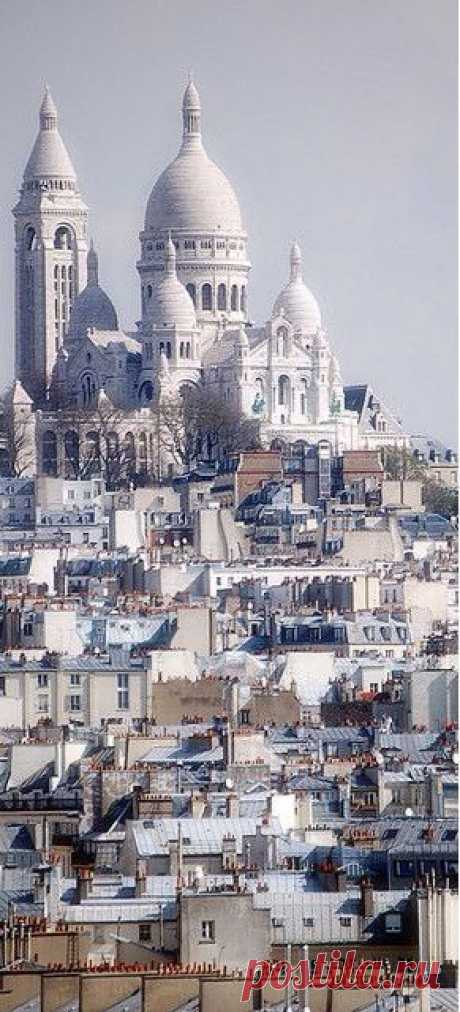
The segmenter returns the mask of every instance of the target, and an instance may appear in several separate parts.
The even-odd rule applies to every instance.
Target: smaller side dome
[[[272,318],[283,314],[291,324],[296,332],[300,332],[305,335],[314,335],[321,327],[321,314],[319,306],[314,296],[304,283],[302,275],[302,259],[300,247],[295,241],[291,247],[290,260],[290,279],[277,298],[273,307]]]
[[[165,275],[156,285],[153,293],[151,319],[152,325],[157,328],[171,327],[175,326],[182,330],[194,330],[196,326],[196,315],[192,299],[183,284],[178,280],[176,270],[176,251],[170,235],[169,235],[165,251]]]
[[[75,300],[70,314],[69,337],[73,339],[85,337],[88,329],[111,331],[118,331],[118,320],[116,311],[110,298],[99,285],[98,278],[98,257],[91,240],[90,248],[87,255],[87,285],[79,294]]]

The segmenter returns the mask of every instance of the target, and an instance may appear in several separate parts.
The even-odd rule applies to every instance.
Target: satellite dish
[[[455,765],[458,765],[459,761],[459,756],[457,752],[454,752],[452,756],[452,760]]]
[[[231,778],[226,778],[225,782],[225,786],[229,789],[230,789],[234,786],[233,781]]]
[[[404,815],[407,817],[411,817],[414,815],[413,810],[409,807],[407,807],[404,812]]]
[[[379,766],[384,765],[384,757],[381,752],[375,750],[374,755],[376,761]]]

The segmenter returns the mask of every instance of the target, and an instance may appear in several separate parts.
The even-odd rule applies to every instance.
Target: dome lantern
[[[98,286],[98,256],[93,244],[93,240],[91,238],[90,248],[87,255],[87,286]]]
[[[52,98],[48,85],[46,83],[44,95],[40,109],[39,120],[40,130],[56,130],[57,128],[58,115],[56,106]]]
[[[294,241],[291,248],[290,259],[290,278],[291,282],[295,281],[298,279],[302,280],[302,257],[300,248],[297,242]]]
[[[191,75],[189,75],[189,81],[184,93],[182,105],[183,125],[183,133],[184,141],[190,137],[201,137],[201,104],[198,91],[194,83]]]

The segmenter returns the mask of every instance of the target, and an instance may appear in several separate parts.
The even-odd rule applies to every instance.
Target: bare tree
[[[126,442],[123,438],[123,432],[129,424],[129,413],[115,406],[106,398],[100,400],[91,410],[77,405],[68,406],[60,411],[60,420],[64,434],[64,448],[67,476],[84,479],[96,475],[103,477],[108,488],[117,488],[125,485],[135,478],[136,471],[134,445]]]
[[[153,410],[156,416],[158,442],[161,447],[177,465],[188,468],[199,460],[208,460],[219,459],[231,452],[248,449],[253,449],[259,447],[258,423],[247,418],[234,406],[204,390],[198,389],[186,389],[182,393],[162,399]]]
[[[383,452],[383,460],[386,477],[391,479],[402,480],[418,480],[422,482],[422,492],[425,509],[429,512],[439,513],[447,518],[458,515],[458,491],[448,487],[433,479],[427,462],[415,458],[411,452],[405,448],[401,449],[394,447],[384,447]]]
[[[425,464],[414,457],[410,450],[405,447],[401,449],[395,446],[387,446],[382,448],[383,463],[386,477],[395,480],[408,479],[425,481],[427,474],[427,469]]]
[[[30,474],[35,468],[35,452],[33,427],[31,413],[27,410],[22,409],[20,405],[15,406],[13,399],[13,387],[11,386],[0,396],[0,440],[3,445],[3,455],[6,469],[9,475],[16,477]]]

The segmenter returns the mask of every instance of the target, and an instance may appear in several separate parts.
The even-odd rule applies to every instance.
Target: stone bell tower
[[[15,294],[15,374],[36,404],[46,400],[57,355],[67,335],[71,307],[75,297],[86,282],[87,226],[87,208],[80,195],[75,171],[58,129],[57,110],[48,88],[46,88],[39,114],[39,131],[26,168],[18,202],[14,209],[16,247]]]

